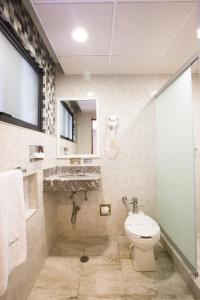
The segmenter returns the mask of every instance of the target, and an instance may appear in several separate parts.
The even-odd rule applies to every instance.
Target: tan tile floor
[[[129,257],[129,244],[126,237],[122,237],[78,239],[74,240],[70,239],[59,238],[51,254],[47,259],[36,282],[28,300],[107,300],[111,299],[120,300],[190,300],[194,299],[191,293],[171,261],[165,250],[159,245],[155,248],[156,258],[156,272],[135,272],[132,266],[132,262]],[[90,259],[87,263],[81,263],[79,257],[84,254],[88,255]]]

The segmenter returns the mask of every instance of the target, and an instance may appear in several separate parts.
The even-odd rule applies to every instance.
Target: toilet
[[[153,247],[159,242],[160,238],[160,228],[156,221],[151,218],[151,217],[146,215],[142,212],[136,213],[129,212],[129,214],[124,223],[124,227],[125,233],[134,248],[134,269],[137,271],[155,271],[155,260]]]

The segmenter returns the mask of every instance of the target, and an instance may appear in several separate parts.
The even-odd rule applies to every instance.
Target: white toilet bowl
[[[155,260],[153,248],[158,242],[160,238],[160,228],[156,221],[142,212],[136,213],[129,212],[129,214],[124,223],[124,227],[125,233],[131,243],[134,247],[134,269],[137,271],[155,271]]]

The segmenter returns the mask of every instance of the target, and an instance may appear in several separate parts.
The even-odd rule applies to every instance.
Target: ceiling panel
[[[170,2],[148,2],[126,3],[119,3],[117,7],[116,18],[116,24],[115,28],[112,49],[114,55],[159,55],[164,53],[181,25],[193,7],[193,3],[187,2]]]
[[[140,55],[142,56],[112,56],[111,59],[111,63],[109,73],[112,74],[143,74],[152,73],[152,71],[154,67],[161,57],[159,56],[144,56]]]
[[[128,3],[135,2],[133,3],[140,2],[164,2],[165,0],[117,0],[118,3]],[[169,2],[188,2],[195,3],[196,0],[167,0]],[[71,1],[69,0],[64,0],[67,1]],[[34,0],[36,1],[38,0]],[[41,1],[43,0],[39,0]],[[47,1],[49,0],[45,0]],[[55,1],[57,0],[53,0]],[[78,1],[80,0],[76,0]],[[92,0],[94,1],[96,0]]]
[[[167,54],[172,55],[190,55],[192,56],[198,49],[198,42],[196,33],[197,25],[196,12],[195,10],[184,26],[174,42],[168,51]]]
[[[91,3],[104,3],[102,2],[108,3],[112,3],[116,2],[121,3],[142,2],[162,2],[166,0],[29,0],[33,3],[37,4],[41,3],[39,4],[56,4],[61,3],[59,4],[72,3],[86,3],[84,2]],[[190,2],[195,3],[195,0],[168,0],[168,2]]]
[[[96,74],[144,74],[156,72],[159,73],[174,73],[195,52],[198,47],[196,36],[196,30],[195,1],[181,0],[117,0],[104,0],[100,1],[94,0],[56,0],[32,0],[34,7],[43,27],[54,50],[59,59],[61,65],[66,74],[81,74],[85,73]],[[71,37],[71,33],[74,28],[82,26],[89,32],[89,40],[83,44],[73,41]],[[114,7],[115,1],[117,3],[115,12]]]
[[[154,72],[159,74],[166,73],[166,74],[168,73],[173,74],[177,72],[184,64],[190,57],[190,55],[186,56],[182,55],[165,55],[160,62],[154,70]]]
[[[93,100],[89,100],[81,101],[82,100],[76,101],[78,104],[81,111],[82,112],[96,112],[96,102],[93,98]]]
[[[37,4],[62,4],[79,3],[113,3],[117,0],[31,0],[32,3]],[[162,1],[164,0],[160,0],[158,1]],[[178,0],[174,0],[172,1],[176,1]],[[183,1],[187,1],[189,0],[185,0]],[[179,0],[182,1],[184,0]],[[149,0],[151,1],[153,0]]]
[[[112,20],[113,4],[111,3],[85,3],[83,4],[35,4],[34,6],[43,26],[44,27],[54,49],[58,56],[75,55],[107,55],[109,52]],[[76,43],[71,37],[71,33],[75,27],[83,27],[89,32],[89,38],[87,43]]]
[[[108,56],[73,56],[71,57],[59,57],[59,60],[63,69],[66,74],[88,74],[86,73],[93,74],[107,74],[108,72]]]

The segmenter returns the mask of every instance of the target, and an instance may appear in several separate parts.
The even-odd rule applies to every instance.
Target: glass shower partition
[[[195,184],[194,161],[193,121],[192,118],[192,91],[191,68],[189,67],[175,80],[165,89],[159,95],[156,99],[157,138],[157,152],[158,174],[157,178],[158,184],[159,221],[159,223],[164,232],[174,245],[194,272],[195,274],[197,269],[196,252],[196,227],[195,204]]]

